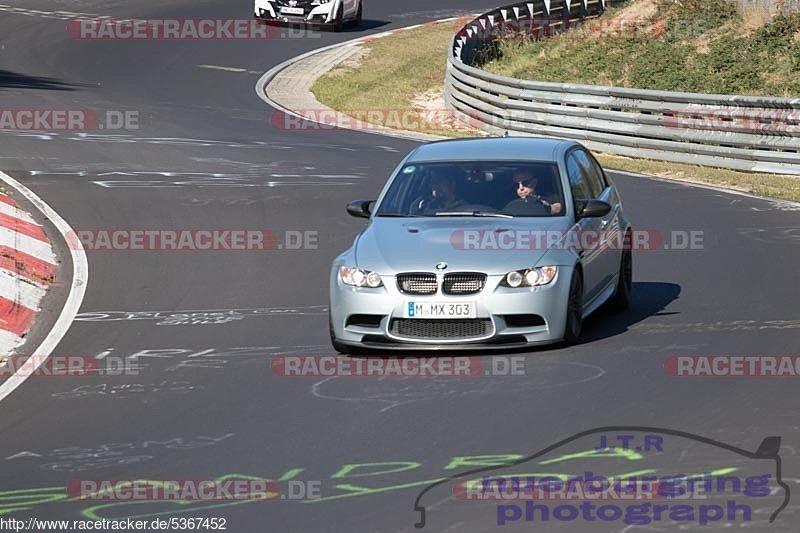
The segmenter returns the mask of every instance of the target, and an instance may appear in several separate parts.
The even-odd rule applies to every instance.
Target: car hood
[[[397,218],[375,217],[355,242],[355,256],[358,267],[373,270],[385,275],[411,271],[435,271],[437,263],[446,262],[448,271],[475,271],[502,275],[511,270],[533,266],[548,251],[544,245],[516,245],[518,236],[528,232],[566,232],[571,226],[567,217],[514,219],[488,218]],[[511,234],[503,240],[503,246],[491,244],[503,233]],[[465,235],[469,243],[481,242],[480,246],[464,246]]]

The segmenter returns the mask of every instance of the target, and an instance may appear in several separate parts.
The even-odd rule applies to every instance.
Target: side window
[[[593,198],[598,198],[606,188],[605,180],[601,169],[595,160],[583,150],[578,149],[572,153],[581,167],[585,176]]]
[[[568,177],[572,194],[575,213],[580,213],[586,202],[594,197],[590,188],[584,171],[576,157],[577,153],[574,151],[568,155],[566,163]]]
[[[588,159],[591,166],[599,177],[600,182],[601,181],[604,190],[611,185],[610,184],[601,166],[598,162],[594,155],[589,152],[587,152]]]

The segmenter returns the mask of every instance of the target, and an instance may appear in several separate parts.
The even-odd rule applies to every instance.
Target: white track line
[[[0,171],[0,180],[5,182],[27,199],[49,219],[57,229],[66,243],[71,255],[73,276],[68,295],[61,313],[52,328],[39,346],[33,351],[33,355],[40,356],[19,367],[16,372],[0,385],[0,402],[25,382],[27,378],[45,362],[45,357],[50,355],[63,338],[71,325],[81,306],[88,281],[88,261],[82,245],[78,239],[68,239],[67,235],[74,235],[74,232],[67,222],[53,209],[25,186],[4,173]]]
[[[604,167],[606,171],[637,178],[644,178],[671,184],[676,184],[691,187],[704,189],[722,193],[771,202],[779,209],[795,211],[800,209],[800,202],[794,202],[794,201],[762,196],[742,191],[706,184],[678,179],[672,179],[665,177],[634,172],[614,169],[610,167]]]

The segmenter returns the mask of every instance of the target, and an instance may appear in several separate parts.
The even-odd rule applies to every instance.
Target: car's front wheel
[[[567,310],[566,325],[564,335],[564,343],[567,345],[572,345],[577,343],[581,335],[583,318],[583,284],[582,277],[579,270],[575,269],[573,272],[570,286]]]
[[[344,5],[340,4],[334,22],[333,28],[334,32],[339,32],[343,31],[344,27],[344,11],[343,6]]]
[[[341,354],[347,354],[350,350],[343,344],[339,342],[335,336],[332,321],[332,317],[329,312],[329,331],[331,343],[335,351]]]
[[[621,255],[620,271],[619,271],[617,287],[615,292],[611,299],[611,304],[614,309],[620,310],[624,310],[629,308],[631,302],[633,261],[631,247],[631,235],[629,231],[625,237],[623,251]]]
[[[363,20],[363,1],[360,1],[358,7],[356,17],[353,22],[353,25],[356,27],[360,26]]]

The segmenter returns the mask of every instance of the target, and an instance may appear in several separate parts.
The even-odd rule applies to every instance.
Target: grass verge
[[[441,122],[448,116],[442,96],[445,73],[445,60],[451,39],[458,29],[457,23],[452,21],[401,32],[363,45],[365,52],[360,59],[336,67],[318,79],[310,89],[319,101],[332,108],[368,122],[391,128],[404,129],[435,135],[458,136],[475,135],[462,131],[454,131]]]

